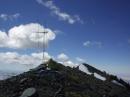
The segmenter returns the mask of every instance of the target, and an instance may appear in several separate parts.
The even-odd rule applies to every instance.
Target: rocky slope
[[[109,80],[104,81],[101,80],[94,77],[94,74],[89,75],[79,70],[77,66],[77,68],[72,68],[63,66],[63,65],[52,60],[51,60],[46,63],[47,64],[42,64],[38,67],[29,71],[24,73],[17,76],[14,76],[8,79],[0,81],[0,97],[130,97],[130,95],[129,84],[125,83],[129,86],[127,87],[122,84],[123,85],[119,85],[111,82],[113,81],[111,80],[116,80],[114,79],[110,80],[110,78],[108,77]],[[105,75],[99,70],[100,71],[95,71],[96,68],[89,68],[93,73],[96,72],[97,72],[104,76],[110,76],[109,75],[105,73]],[[89,65],[86,65],[86,69],[87,67]],[[48,64],[48,68],[47,66]]]

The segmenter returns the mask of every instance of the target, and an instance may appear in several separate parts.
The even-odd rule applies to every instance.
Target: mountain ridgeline
[[[91,74],[88,74],[84,72],[80,71],[78,67],[75,68],[67,67],[51,59],[46,63],[42,64],[35,68],[16,76],[14,76],[5,80],[1,80],[0,83],[0,97],[130,97],[130,85],[126,82],[123,80],[118,78],[118,77],[99,70],[94,67],[91,66],[91,65],[84,63],[83,64],[90,73],[91,71]],[[107,80],[104,80],[104,81],[95,77],[95,73],[105,78]],[[116,83],[112,82],[115,81],[116,81]]]

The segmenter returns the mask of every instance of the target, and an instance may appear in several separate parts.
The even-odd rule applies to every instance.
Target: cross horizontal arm
[[[49,32],[44,31],[46,32],[36,32],[39,33],[45,34]]]

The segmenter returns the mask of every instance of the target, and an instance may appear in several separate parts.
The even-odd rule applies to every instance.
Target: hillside
[[[116,76],[110,75],[105,72],[103,72],[87,64],[84,64],[92,74],[91,75],[83,72],[78,69],[78,68],[79,67],[75,68],[66,67],[61,64],[56,62],[51,59],[46,64],[42,64],[36,68],[24,73],[17,76],[14,76],[5,80],[0,81],[0,97],[130,97],[130,91],[129,84],[125,83],[122,79],[118,79]],[[100,75],[105,77],[107,79],[104,81],[95,77],[94,74],[94,73],[98,73]],[[112,80],[116,80],[117,82],[121,84],[122,85],[117,84],[112,82]],[[49,65],[48,66],[48,67],[45,66]],[[122,80],[122,82],[119,81]]]

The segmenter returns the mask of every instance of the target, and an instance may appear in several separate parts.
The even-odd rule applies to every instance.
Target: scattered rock
[[[39,68],[35,68],[27,72],[24,72],[24,73],[2,81],[0,81],[0,97],[130,97],[130,91],[128,90],[124,87],[120,85],[113,83],[109,81],[103,81],[89,74],[83,72],[78,69],[67,67],[63,66],[63,65],[52,60],[51,60],[47,63],[49,68],[51,68],[51,70],[46,69],[46,65],[44,63],[37,67]],[[107,73],[102,73],[101,71],[94,68],[90,68],[92,66],[89,66],[89,68],[92,72],[96,72],[103,75],[107,75]],[[112,78],[116,78],[117,77],[111,76]],[[124,83],[121,79],[120,82]]]
[[[27,82],[27,78],[24,78],[20,80],[20,84],[23,84],[26,80]]]
[[[37,93],[35,88],[32,87],[30,88],[25,89],[21,96],[19,97],[39,97]]]

